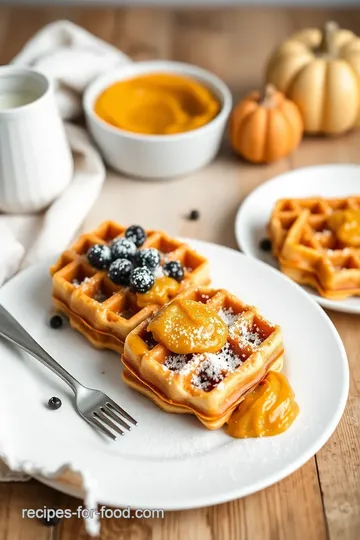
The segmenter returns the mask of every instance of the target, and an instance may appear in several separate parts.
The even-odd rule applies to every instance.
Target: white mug
[[[30,69],[13,66],[0,67],[0,211],[10,213],[25,213],[36,212],[45,208],[64,190],[71,180],[73,173],[73,160],[63,124],[58,111],[51,82],[42,74]]]

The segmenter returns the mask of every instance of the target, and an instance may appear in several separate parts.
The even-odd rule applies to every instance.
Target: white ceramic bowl
[[[108,164],[115,169],[132,176],[154,179],[162,179],[187,174],[206,165],[214,158],[219,148],[224,128],[232,106],[231,94],[227,86],[215,75],[201,68],[187,64],[169,61],[149,61],[132,63],[102,75],[89,85],[84,94],[83,103],[88,128]],[[157,72],[165,72],[185,75],[199,81],[212,90],[221,102],[221,109],[218,115],[207,124],[197,129],[184,133],[168,135],[144,135],[130,132],[111,126],[97,116],[93,109],[96,99],[103,90],[116,81],[129,79],[139,75]]]

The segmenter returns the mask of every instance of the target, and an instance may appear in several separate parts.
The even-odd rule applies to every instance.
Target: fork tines
[[[117,438],[113,431],[124,436],[124,432],[119,425],[129,431],[131,430],[131,427],[121,416],[134,425],[137,425],[137,421],[123,409],[112,400],[110,399],[103,403],[96,409],[87,415],[87,420],[94,425],[103,433],[114,440]]]

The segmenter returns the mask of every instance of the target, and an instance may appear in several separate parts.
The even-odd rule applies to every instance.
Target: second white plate
[[[281,175],[265,183],[251,193],[240,206],[235,223],[235,233],[238,245],[245,254],[261,260],[278,269],[278,263],[271,253],[265,252],[259,246],[261,240],[267,236],[266,227],[270,217],[273,206],[277,200],[283,198],[332,197],[344,197],[360,193],[360,165],[336,164],[332,165],[323,165],[298,169]],[[360,314],[360,297],[353,297],[342,300],[331,300],[322,297],[314,290],[306,286],[302,287],[323,307],[333,310]]]

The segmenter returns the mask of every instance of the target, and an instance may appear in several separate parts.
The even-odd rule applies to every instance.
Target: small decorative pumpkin
[[[319,29],[309,28],[295,34],[288,40],[284,42],[271,58],[267,67],[266,80],[273,84],[289,98],[297,104],[303,117],[305,132],[315,134],[339,134],[352,128],[360,122],[360,38],[350,31],[338,28],[337,24],[333,22],[327,22],[322,33]]]
[[[233,111],[230,120],[230,141],[234,150],[243,157],[254,163],[267,163],[275,161],[291,153],[300,143],[303,132],[303,124],[300,113],[296,105],[286,98],[271,85],[267,85],[263,96],[258,92],[253,92],[239,102]]]

